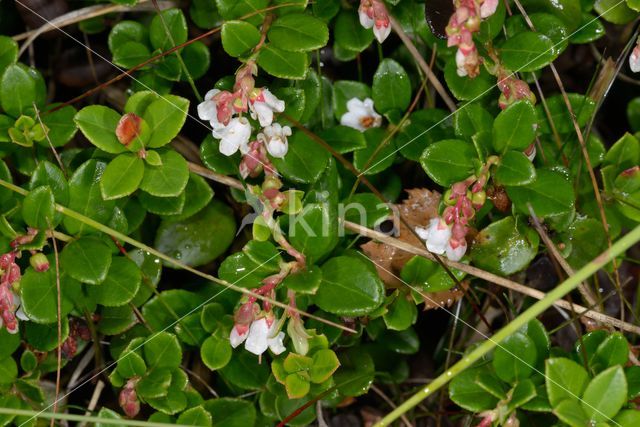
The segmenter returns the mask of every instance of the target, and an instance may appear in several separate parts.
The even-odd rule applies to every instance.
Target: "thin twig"
[[[88,406],[85,412],[85,416],[90,416],[95,409],[99,400],[101,394],[104,389],[105,384],[102,380],[98,380],[93,392]],[[78,427],[84,427],[86,424],[86,422],[82,422],[78,424]]]
[[[57,404],[59,399],[61,375],[61,367],[62,337],[62,326],[61,303],[61,290],[60,281],[59,258],[57,245],[55,237],[52,237],[52,244],[54,251],[56,281],[57,303],[57,335],[58,341],[57,352],[57,368],[56,375],[55,398],[52,411],[55,414],[57,410]],[[54,427],[55,420],[53,417],[50,422],[50,427]],[[53,229],[50,225],[48,229],[53,230]]]
[[[374,384],[372,384],[370,388],[381,398],[393,409],[397,409],[397,405],[379,388]],[[413,427],[409,420],[408,419],[405,414],[401,414],[400,418],[406,427]]]
[[[391,28],[393,29],[405,45],[421,69],[426,75],[428,79],[446,104],[451,112],[455,112],[457,108],[455,103],[449,95],[443,86],[424,59],[414,44],[404,31],[399,23],[392,17],[390,17]]]

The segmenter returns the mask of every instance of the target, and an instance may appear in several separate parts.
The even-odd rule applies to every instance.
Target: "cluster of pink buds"
[[[197,106],[200,119],[209,121],[212,128],[212,135],[220,140],[219,151],[228,157],[239,151],[243,154],[243,164],[240,169],[243,176],[256,176],[263,170],[273,170],[267,158],[267,153],[273,157],[280,158],[284,157],[288,150],[287,137],[291,135],[291,129],[273,122],[275,113],[282,113],[285,108],[285,103],[274,95],[265,87],[255,88],[255,76],[257,72],[257,67],[254,61],[249,61],[236,72],[236,80],[232,91],[210,90],[205,96],[205,100]],[[251,142],[252,128],[248,119],[242,115],[248,112],[251,118],[258,121],[263,131],[257,135],[257,139]]]
[[[69,321],[69,334],[66,340],[61,345],[61,351],[64,357],[68,359],[72,359],[76,355],[78,343],[77,340],[80,339],[84,341],[91,341],[91,334],[87,325],[79,319],[74,318]]]
[[[640,72],[640,37],[637,38],[636,44],[629,57],[629,65],[632,72],[636,73]]]
[[[139,413],[140,409],[140,404],[135,387],[137,383],[140,379],[138,376],[133,378],[129,379],[123,388],[120,392],[119,397],[119,404],[128,418],[134,418]]]
[[[8,332],[12,334],[17,333],[18,329],[18,319],[23,320],[28,320],[20,308],[19,285],[21,274],[20,268],[15,262],[16,256],[16,252],[11,252],[0,255],[0,327],[5,326]]]
[[[446,254],[447,258],[453,261],[458,261],[465,255],[467,248],[466,236],[469,231],[469,225],[475,214],[485,203],[487,196],[484,188],[488,179],[488,165],[483,172],[477,180],[475,176],[466,180],[453,184],[444,196],[445,208],[441,217],[432,218],[428,227],[416,227],[416,233],[425,241],[428,250],[437,254]]]
[[[390,33],[391,32],[391,28],[389,15],[385,5],[382,0],[361,0],[358,12],[361,25],[366,29],[373,28],[373,32],[379,43],[383,43]]]
[[[473,40],[473,34],[480,30],[481,19],[487,18],[494,14],[498,5],[498,0],[454,0],[455,11],[450,18],[446,31],[449,47],[457,46],[456,58],[457,72],[459,76],[467,76],[473,78],[480,74],[480,59],[477,49]]]
[[[517,101],[522,100],[527,100],[534,106],[537,100],[535,94],[530,89],[529,85],[525,82],[517,78],[513,73],[509,73],[502,70],[498,74],[498,80],[497,85],[501,93],[498,101],[499,107],[503,110]]]

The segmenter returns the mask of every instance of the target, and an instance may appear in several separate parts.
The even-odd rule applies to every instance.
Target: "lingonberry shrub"
[[[400,417],[403,425],[499,425],[640,426],[640,385],[637,245],[640,240],[640,122],[638,0],[587,0],[231,0],[72,2],[0,1],[0,314],[0,425],[30,426],[51,424],[246,426],[289,425],[388,425]]]

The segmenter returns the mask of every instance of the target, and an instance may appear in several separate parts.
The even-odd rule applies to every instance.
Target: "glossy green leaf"
[[[24,199],[22,207],[22,216],[26,224],[31,227],[38,229],[49,229],[55,226],[54,220],[55,210],[55,201],[53,193],[49,186],[40,186],[30,191],[28,195]]]
[[[272,44],[276,47],[286,51],[303,52],[321,48],[326,45],[329,38],[329,32],[325,23],[319,19],[307,14],[301,13],[292,13],[277,18],[272,24],[268,33],[268,37]]]
[[[315,301],[318,306],[327,312],[346,316],[361,316],[371,312],[381,304],[383,299],[383,285],[376,272],[370,269],[364,260],[347,256],[341,256],[330,259],[322,267],[323,277],[322,282],[315,296]]]
[[[212,415],[208,412],[201,406],[196,406],[185,411],[181,413],[176,422],[177,424],[204,427],[211,427],[213,424]]]
[[[582,394],[589,381],[589,377],[586,371],[582,366],[571,360],[566,358],[551,358],[546,360],[545,365],[546,389],[550,404],[555,407],[561,402],[568,399],[577,402]]]
[[[561,172],[545,169],[537,169],[536,174],[536,179],[531,183],[523,186],[511,187],[507,187],[507,193],[518,211],[528,216],[529,212],[528,204],[530,204],[533,210],[538,217],[543,217],[562,214],[569,212],[573,209],[575,200],[574,192],[571,184]]]
[[[236,229],[235,221],[230,208],[219,201],[214,201],[193,217],[178,221],[163,221],[156,234],[155,245],[156,249],[173,257],[190,266],[199,266],[209,263],[223,253],[229,246],[233,240]]]
[[[139,267],[132,261],[124,257],[114,257],[109,268],[107,276],[99,286],[92,286],[87,289],[88,294],[98,303],[105,306],[120,306],[128,303],[133,299],[141,285],[142,277]]]
[[[60,255],[60,261],[62,269],[73,278],[81,282],[93,285],[97,285],[105,280],[112,261],[111,251],[108,245],[98,238],[90,237],[84,237],[67,244]]]
[[[376,110],[383,114],[392,110],[399,110],[404,112],[411,101],[411,86],[408,75],[402,66],[392,59],[384,59],[380,63],[373,78],[372,95]]]
[[[493,125],[493,147],[497,152],[502,153],[509,149],[518,150],[524,150],[532,143],[535,136],[535,129],[537,120],[535,108],[527,101],[520,101],[511,105],[497,116]]]
[[[185,122],[188,114],[189,106],[189,102],[187,99],[173,95],[165,95],[150,103],[141,117],[147,122],[152,133],[147,145],[152,148],[159,148],[169,143],[177,136]]]
[[[180,364],[182,356],[182,351],[179,343],[175,335],[165,332],[160,332],[150,336],[145,343],[143,347],[144,355],[146,361],[149,367],[154,368],[177,368]]]
[[[508,39],[500,48],[500,56],[505,67],[516,72],[534,71],[542,68],[552,62],[557,56],[557,52],[553,42],[550,38],[540,33],[529,31],[523,31]]]
[[[3,71],[10,65],[16,62],[18,58],[18,44],[11,38],[7,36],[0,36],[0,75],[2,75]]]
[[[427,174],[438,184],[444,186],[448,186],[456,182],[461,181],[473,174],[474,168],[474,160],[477,155],[473,145],[465,141],[454,139],[448,139],[433,144],[426,148],[420,159],[420,163]]]
[[[274,159],[273,162],[279,172],[286,178],[294,182],[301,183],[312,183],[316,181],[325,169],[329,160],[330,154],[322,147],[302,132],[296,132],[293,136],[289,137],[289,149],[287,154],[284,159]]]
[[[187,161],[179,154],[172,150],[168,150],[159,152],[162,162],[162,166],[156,166],[146,165],[144,168],[144,174],[139,187],[143,191],[157,197],[175,197],[182,193],[187,185],[189,178],[189,169]]]
[[[41,115],[41,120],[48,130],[46,139],[38,143],[41,145],[46,145],[48,148],[49,142],[55,147],[62,147],[72,139],[76,133],[78,128],[76,124],[73,120],[77,112],[73,106],[66,106],[53,112],[49,112]],[[55,103],[52,107],[57,105]]]
[[[214,427],[244,427],[254,425],[256,421],[256,411],[254,406],[250,401],[233,398],[219,398],[205,401],[202,406],[212,415]]]
[[[356,169],[366,175],[373,175],[389,168],[393,163],[396,156],[397,150],[391,134],[381,128],[369,128],[364,133],[366,143],[365,147],[354,152],[354,159],[353,163]]]
[[[494,89],[495,83],[495,77],[491,76],[481,65],[480,70],[480,74],[476,77],[472,79],[467,76],[462,77],[457,74],[457,70],[455,58],[451,58],[445,65],[444,74],[445,80],[448,87],[457,100],[476,100],[486,95]]]
[[[223,368],[230,360],[232,356],[232,349],[228,340],[220,338],[216,335],[212,335],[203,342],[200,349],[200,355],[204,364],[212,371]]]
[[[615,416],[627,400],[627,382],[622,367],[618,366],[614,366],[602,372],[590,381],[585,390],[581,402],[582,407],[588,418],[594,421],[606,421]]]
[[[108,164],[100,180],[100,186],[102,195],[105,200],[116,199],[130,195],[138,188],[143,178],[144,172],[144,161],[134,153],[125,153],[119,155]]]
[[[173,47],[181,44],[187,41],[188,33],[186,20],[181,10],[173,8],[174,9],[168,9],[158,13],[153,19],[149,28],[149,36],[151,44],[154,49],[158,49],[165,51]]]
[[[38,79],[42,79],[36,71],[28,68],[22,64],[18,63],[9,65],[1,76],[0,81],[0,104],[3,110],[11,116],[16,117],[26,114],[33,110],[33,102],[40,104],[39,83]]]
[[[577,401],[571,400],[564,400],[554,407],[554,414],[563,422],[572,427],[582,427],[590,424],[590,422],[582,407]]]
[[[464,371],[454,377],[449,386],[449,395],[452,401],[464,409],[475,412],[479,412],[495,408],[498,399],[485,391],[478,383],[476,379],[483,369],[478,368],[472,368]]]
[[[104,106],[98,105],[91,105],[80,110],[76,115],[74,119],[76,123],[86,138],[94,145],[107,153],[118,154],[126,151],[126,148],[118,140],[115,133],[116,128],[121,117],[116,111]]]
[[[537,351],[534,342],[522,332],[517,332],[507,338],[495,349],[492,364],[498,377],[506,382],[528,378],[533,372],[537,357]]]
[[[223,24],[221,32],[222,44],[225,51],[231,56],[238,57],[254,48],[259,43],[261,36],[260,32],[255,26],[243,21],[228,21]]]
[[[290,52],[282,50],[269,43],[261,49],[257,61],[258,65],[269,74],[275,77],[286,79],[305,79],[309,65],[309,58],[307,53],[301,52]]]
[[[507,151],[501,158],[495,174],[495,178],[500,184],[508,186],[517,186],[529,184],[536,179],[536,171],[531,161],[520,151]]]

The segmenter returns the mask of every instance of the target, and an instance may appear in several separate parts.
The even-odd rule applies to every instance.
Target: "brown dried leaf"
[[[398,278],[403,267],[414,255],[399,249],[393,246],[378,242],[373,240],[361,245],[361,249],[374,263],[380,277],[388,288],[397,288],[402,286],[403,282]],[[437,192],[424,189],[408,189],[409,197],[399,204],[395,204],[396,210],[395,214],[402,216],[408,225],[412,227],[428,225],[431,219],[438,215],[438,207],[441,195]],[[428,298],[423,297],[425,304],[424,309],[429,310],[435,308],[448,307],[464,296],[464,289],[456,287],[449,290],[433,293],[424,293]],[[423,244],[407,227],[403,222],[396,221],[399,230],[398,239],[415,246],[422,246]]]

